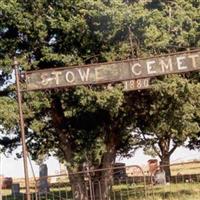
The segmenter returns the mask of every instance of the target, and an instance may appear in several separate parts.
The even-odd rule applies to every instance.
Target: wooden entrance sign
[[[134,59],[115,62],[101,63],[90,65],[76,66],[72,67],[54,68],[42,70],[33,71],[29,71],[25,73],[26,83],[26,88],[28,91],[54,88],[75,86],[79,85],[104,84],[108,83],[121,82],[125,81],[124,83],[127,89],[129,88],[130,84],[128,81],[132,80],[135,85],[138,79],[143,80],[143,87],[141,89],[145,88],[145,80],[149,80],[150,77],[154,77],[162,75],[187,72],[200,70],[200,49],[197,50],[182,52],[160,56],[147,58],[143,59]]]

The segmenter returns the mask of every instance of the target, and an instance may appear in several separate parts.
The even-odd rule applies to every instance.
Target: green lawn
[[[113,186],[112,195],[112,200],[196,200],[200,199],[200,183],[183,183],[181,184],[172,184],[161,186],[153,186],[149,185],[145,187],[143,186],[145,185],[121,185]],[[69,199],[67,200],[72,199],[72,195],[68,187],[67,190],[67,194],[65,188],[60,188],[60,190],[52,188],[49,194],[47,195],[40,196],[40,199],[44,200],[47,199],[52,200]],[[17,198],[12,198],[9,191],[4,191],[3,196],[3,200],[10,200],[12,199],[19,200],[23,199],[21,195]]]
[[[119,200],[196,200],[200,199],[200,184],[198,183],[184,183],[182,184],[173,184],[162,186],[146,186],[146,188],[143,187],[145,186],[131,186],[127,187],[127,185],[115,186],[114,186],[112,195],[112,199]]]

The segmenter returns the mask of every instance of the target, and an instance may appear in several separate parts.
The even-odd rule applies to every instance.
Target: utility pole
[[[25,139],[25,135],[24,120],[22,106],[22,98],[20,88],[20,83],[19,72],[18,63],[16,59],[14,59],[14,65],[16,81],[16,86],[17,96],[19,112],[20,122],[21,137],[22,147],[23,158],[24,168],[25,181],[26,195],[26,200],[31,200],[30,195],[29,179],[28,174],[28,158],[26,146]]]

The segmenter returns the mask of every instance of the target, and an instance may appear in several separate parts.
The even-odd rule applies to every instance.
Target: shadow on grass
[[[193,197],[194,196],[194,192],[193,191],[185,190],[180,190],[176,192],[176,191],[159,192],[158,195],[159,196],[163,199],[176,199],[180,200],[187,199],[190,197]]]

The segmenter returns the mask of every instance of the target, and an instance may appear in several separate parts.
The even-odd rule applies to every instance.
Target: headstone
[[[166,184],[166,180],[165,171],[163,170],[157,170],[154,175],[155,183],[158,184],[165,185]]]
[[[46,164],[42,164],[41,166],[40,164],[39,171],[39,175],[40,179],[39,184],[39,193],[45,193],[49,192],[48,176],[48,169]]]
[[[16,183],[12,184],[11,188],[12,192],[12,196],[16,197],[17,196],[20,194],[20,184],[19,183]]]

